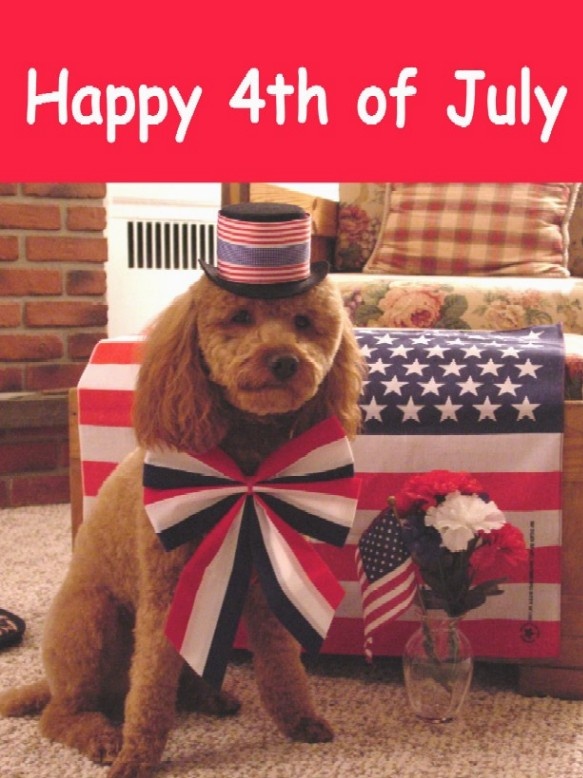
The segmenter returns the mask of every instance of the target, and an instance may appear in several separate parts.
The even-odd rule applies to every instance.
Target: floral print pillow
[[[346,184],[341,182],[339,190],[339,221],[334,266],[335,271],[360,272],[372,254],[377,242],[383,218],[386,184],[379,183]]]

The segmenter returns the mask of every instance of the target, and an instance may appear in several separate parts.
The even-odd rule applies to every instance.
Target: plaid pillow
[[[384,225],[373,253],[362,271],[369,273],[424,275],[477,275],[568,276],[568,226],[579,184],[543,183],[473,183],[443,184],[403,183],[387,185]]]

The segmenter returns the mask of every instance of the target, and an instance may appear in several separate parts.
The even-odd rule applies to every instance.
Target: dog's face
[[[358,403],[363,375],[362,359],[338,289],[328,278],[305,293],[281,300],[259,300],[242,297],[223,290],[204,275],[162,313],[148,337],[134,397],[134,425],[138,442],[144,447],[168,446],[181,450],[206,451],[220,443],[237,422],[237,411],[262,417],[292,414],[296,431],[329,416],[337,416],[348,435],[355,435],[362,419]]]
[[[340,342],[342,331],[342,313],[338,298],[326,280],[303,294],[281,300],[244,298],[226,291],[203,278],[196,286],[199,346],[211,381],[221,387],[228,402],[239,410],[258,415],[279,414],[297,410],[314,396],[331,367]]]

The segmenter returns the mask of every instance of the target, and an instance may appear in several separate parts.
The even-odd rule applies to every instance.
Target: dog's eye
[[[311,321],[308,316],[298,314],[294,318],[294,324],[297,329],[303,330],[308,329],[311,325]]]
[[[231,323],[238,324],[247,325],[252,323],[252,317],[249,311],[245,309],[239,309],[231,318]]]

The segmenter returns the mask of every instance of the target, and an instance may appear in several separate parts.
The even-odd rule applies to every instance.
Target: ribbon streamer
[[[303,535],[342,547],[354,521],[361,480],[354,477],[354,463],[351,448],[338,420],[330,417],[284,445],[265,460],[253,476],[244,476],[234,461],[219,448],[202,455],[160,450],[147,451],[144,468],[144,504],[151,522],[167,552],[202,536],[200,543],[181,574],[168,617],[165,634],[193,669],[216,687],[221,687],[250,580],[254,570],[272,611],[307,651],[318,652],[345,592],[323,560]]]

